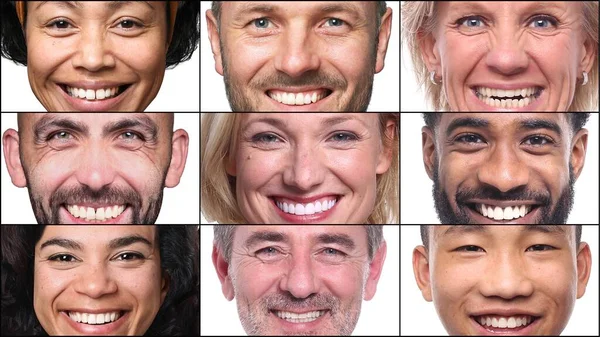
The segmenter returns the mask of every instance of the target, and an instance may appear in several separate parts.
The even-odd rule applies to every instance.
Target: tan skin
[[[415,278],[425,300],[433,301],[442,322],[450,335],[474,335],[481,334],[471,315],[487,309],[506,309],[530,312],[539,317],[530,335],[560,335],[568,322],[576,300],[584,295],[589,278],[592,263],[590,248],[584,241],[576,248],[574,226],[561,226],[565,232],[547,233],[535,230],[528,231],[521,226],[484,226],[484,230],[457,230],[452,234],[444,234],[450,226],[430,226],[429,249],[423,246],[416,247],[413,252],[413,266]]]
[[[356,9],[357,17],[345,10],[332,13],[323,13],[319,8],[335,2],[260,2],[261,5],[275,5],[275,12],[250,12],[243,10],[250,2],[223,2],[219,35],[217,21],[211,10],[207,10],[208,33],[215,61],[215,70],[229,82],[229,99],[234,111],[263,111],[282,110],[282,106],[277,106],[265,92],[270,89],[277,88],[285,89],[308,87],[324,87],[333,91],[325,104],[319,107],[320,111],[365,111],[372,90],[373,74],[382,71],[391,31],[392,11],[389,7],[381,21],[381,27],[375,27],[375,2],[346,1]],[[312,105],[300,106],[289,106],[290,110],[300,111],[310,109]],[[379,29],[378,48],[374,48],[375,30]],[[256,27],[255,21],[260,18],[270,19]],[[340,19],[332,22],[331,18]]]
[[[70,318],[63,313],[72,309],[120,309],[129,313],[121,317],[126,321],[110,335],[143,335],[153,322],[168,290],[168,278],[161,271],[160,255],[155,226],[82,226],[47,226],[35,249],[34,282],[34,308],[37,318],[48,335],[82,335],[79,331],[74,329],[69,323]],[[151,246],[138,242],[112,249],[107,246],[112,239],[136,235],[149,241]],[[79,242],[83,250],[62,247],[56,244],[40,247],[48,240],[58,237]],[[134,254],[141,254],[140,258]]]
[[[583,129],[573,136],[567,116],[562,113],[527,113],[515,114],[463,113],[443,113],[435,135],[427,126],[422,128],[423,150],[423,160],[429,177],[433,179],[433,167],[438,164],[440,184],[446,190],[455,212],[458,206],[454,197],[458,187],[477,189],[487,185],[504,193],[524,186],[530,190],[549,192],[555,204],[557,198],[569,184],[569,164],[572,164],[575,180],[579,177],[584,165],[588,135],[588,131]],[[562,138],[555,132],[549,129],[519,130],[520,120],[532,118],[544,119],[558,123],[562,132]],[[454,120],[463,117],[472,117],[486,119],[491,125],[487,128],[461,127],[453,131],[449,137],[446,136],[447,127]],[[530,139],[532,135],[541,135],[554,140],[555,144],[551,144],[539,139]],[[479,135],[484,138],[462,138],[462,142],[457,140],[468,134]],[[455,142],[450,144],[446,141],[455,139]]]
[[[50,198],[60,190],[67,191],[71,189],[80,190],[85,187],[92,191],[98,191],[104,189],[129,191],[141,199],[140,217],[144,218],[150,213],[160,210],[157,200],[164,187],[174,187],[178,185],[186,163],[189,139],[187,132],[181,129],[174,131],[171,135],[173,116],[167,113],[115,114],[84,113],[68,114],[29,113],[20,115],[19,125],[20,133],[12,129],[8,129],[3,136],[5,159],[13,184],[18,187],[28,187],[48,215],[60,212],[59,222],[64,223],[70,221],[65,213],[66,209],[56,209],[50,205]],[[89,133],[52,126],[40,133],[41,140],[35,141],[34,126],[44,117],[54,120],[64,118],[86,125],[89,129]],[[115,130],[111,134],[103,135],[105,125],[125,119],[142,120],[149,117],[148,121],[158,127],[155,140],[148,129],[143,127],[143,123],[134,127]],[[132,223],[133,211],[122,218],[122,223]],[[86,199],[91,202],[96,201],[86,193]]]
[[[27,3],[26,37],[28,64],[27,69],[31,87],[37,98],[48,111],[69,111],[78,110],[63,96],[67,94],[56,85],[81,81],[89,83],[106,81],[132,85],[122,94],[126,96],[116,105],[109,109],[113,111],[143,111],[156,96],[161,86],[165,71],[167,44],[167,25],[165,1],[137,2],[126,2],[116,10],[107,7],[108,2],[79,2],[78,6],[73,7],[61,2],[47,2],[40,6],[40,2],[32,1]]]
[[[373,260],[369,262],[366,230],[361,226],[237,226],[234,237],[232,258],[229,264],[215,246],[212,257],[225,297],[230,301],[237,297],[238,312],[245,330],[249,335],[287,335],[296,334],[319,335],[349,335],[353,331],[359,316],[362,300],[370,300],[374,297],[385,259],[387,248],[385,240],[375,254]],[[316,309],[326,309],[330,311],[321,319],[316,327],[292,329],[271,313],[265,302],[277,303],[277,307],[291,310],[301,313]],[[289,242],[260,241],[249,247],[244,244],[249,236],[259,231],[273,231],[283,233],[289,237]],[[321,234],[345,234],[356,244],[352,250],[335,243],[318,243],[314,238]],[[265,251],[272,246],[275,250]]]

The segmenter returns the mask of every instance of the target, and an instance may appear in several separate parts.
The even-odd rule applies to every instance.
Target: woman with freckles
[[[147,335],[152,336],[199,335],[198,226],[96,226],[78,225],[74,226],[1,226],[2,290],[2,335]]]
[[[199,1],[1,1],[2,25],[2,56],[18,64],[26,66],[30,85],[35,96],[47,111],[144,111],[157,95],[162,83],[166,69],[190,59],[199,42]]]
[[[598,1],[515,2],[509,1],[406,1],[402,7],[403,39],[410,54],[418,84],[423,88],[429,105],[436,111],[574,111],[598,111],[599,36]]]

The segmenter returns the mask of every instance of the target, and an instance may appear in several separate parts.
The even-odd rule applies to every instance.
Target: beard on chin
[[[491,199],[501,201],[518,201],[520,200],[535,201],[540,209],[539,215],[537,219],[533,219],[533,224],[565,224],[574,202],[574,189],[575,179],[572,166],[569,166],[569,183],[558,199],[554,206],[552,203],[552,199],[548,191],[532,191],[527,189],[527,186],[521,186],[504,193],[493,187],[489,186],[484,186],[474,189],[464,188],[457,191],[454,199],[458,207],[458,211],[454,208],[445,189],[441,187],[437,165],[433,165],[433,194],[436,211],[440,220],[441,224],[478,224],[475,220],[470,217],[467,211],[468,206],[463,202],[472,199]]]

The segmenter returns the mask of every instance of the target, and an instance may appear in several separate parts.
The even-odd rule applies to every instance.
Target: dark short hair
[[[192,56],[199,44],[200,34],[200,2],[196,0],[189,0],[187,1],[180,1],[176,17],[176,23],[174,27],[173,37],[167,51],[166,58],[166,68],[172,68],[181,62],[188,61]],[[15,1],[0,1],[1,35],[1,56],[18,64],[27,66],[27,48],[21,24],[16,13],[16,8]],[[169,16],[165,13],[168,21]]]
[[[420,225],[420,232],[423,245],[428,249],[429,249],[429,226],[427,225]],[[576,247],[578,247],[581,242],[582,230],[582,225],[575,225],[576,235]]]
[[[165,335],[170,336],[182,336],[199,335],[199,232],[197,226],[182,226],[158,225],[156,232],[158,239],[162,270],[169,276],[169,290],[153,322],[145,334],[149,336]],[[44,232],[45,225],[25,226],[2,225],[0,229],[1,289],[2,293],[1,315],[1,335],[47,335],[38,320],[33,308],[34,252],[35,246]]]

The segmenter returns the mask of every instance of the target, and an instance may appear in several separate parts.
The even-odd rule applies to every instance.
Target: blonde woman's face
[[[593,43],[585,42],[582,24],[582,6],[580,2],[439,2],[439,22],[435,34],[426,44],[425,50],[430,70],[435,70],[437,79],[441,76],[449,105],[453,111],[566,111],[573,101],[576,88],[582,84],[584,71],[590,72],[594,58]]]
[[[234,162],[228,163],[227,172],[236,178],[236,191],[238,204],[242,214],[249,223],[364,223],[374,209],[376,198],[376,175],[385,173],[390,168],[390,158],[383,149],[379,127],[379,118],[377,114],[357,113],[321,113],[317,114],[299,113],[249,113],[243,115],[240,125],[239,139]]]

